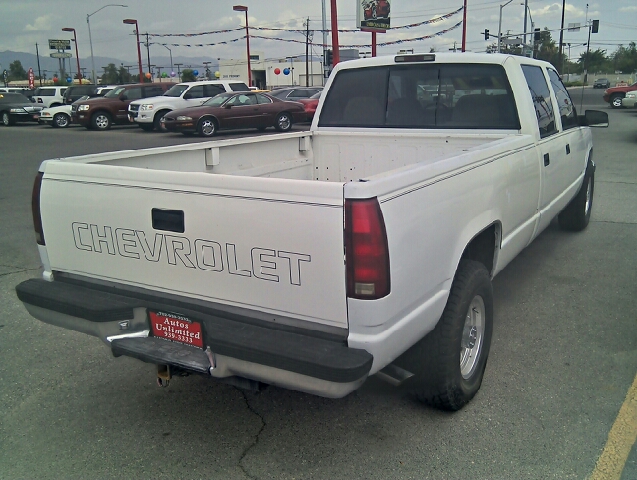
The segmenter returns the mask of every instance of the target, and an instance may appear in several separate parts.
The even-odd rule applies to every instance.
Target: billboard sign
[[[34,89],[34,82],[35,78],[33,68],[30,67],[28,71],[28,83],[29,89]]]
[[[49,44],[49,48],[52,50],[71,50],[71,41],[69,40],[51,39],[48,40]]]
[[[390,0],[356,0],[357,24],[359,29],[371,31],[384,31],[390,28]]]

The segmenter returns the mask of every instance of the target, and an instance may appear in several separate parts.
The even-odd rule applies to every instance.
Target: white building
[[[306,82],[306,66],[305,57],[290,57],[278,59],[265,59],[262,52],[251,53],[252,85],[262,89],[271,89],[276,87],[295,86],[324,86],[323,71],[323,64],[319,61],[312,61],[312,57],[308,57],[307,69],[308,73]],[[218,78],[222,80],[241,80],[248,83],[247,64],[245,59],[219,60]]]

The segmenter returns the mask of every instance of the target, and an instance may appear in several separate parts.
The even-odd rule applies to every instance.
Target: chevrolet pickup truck
[[[56,159],[43,161],[33,187],[33,218],[44,274],[15,287],[29,314],[44,322],[99,337],[115,356],[130,356],[158,366],[158,381],[162,386],[176,374],[197,373],[247,389],[268,384],[334,398],[346,396],[373,374],[410,391],[423,402],[447,410],[459,410],[477,394],[484,375],[493,329],[492,279],[557,216],[563,229],[581,231],[588,225],[593,204],[594,171],[591,125],[608,126],[607,113],[591,111],[579,115],[552,65],[528,58],[504,55],[435,53],[380,57],[343,62],[332,71],[309,131]]]

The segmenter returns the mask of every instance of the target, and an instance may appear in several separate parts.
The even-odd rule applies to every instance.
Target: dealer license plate
[[[176,342],[203,348],[203,342],[201,324],[197,322],[193,321],[182,315],[172,313],[157,311],[149,311],[151,326],[154,336],[167,339]]]

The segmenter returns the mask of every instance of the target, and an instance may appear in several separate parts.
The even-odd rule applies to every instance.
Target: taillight
[[[40,194],[43,175],[43,172],[38,172],[34,182],[32,193],[32,209],[33,221],[36,237],[36,242],[40,245],[45,245],[45,243],[43,231],[41,218],[40,203]]]
[[[345,237],[347,284],[347,293],[348,297],[360,299],[378,299],[390,294],[389,254],[386,231],[382,214],[377,198],[359,200],[345,200]]]

